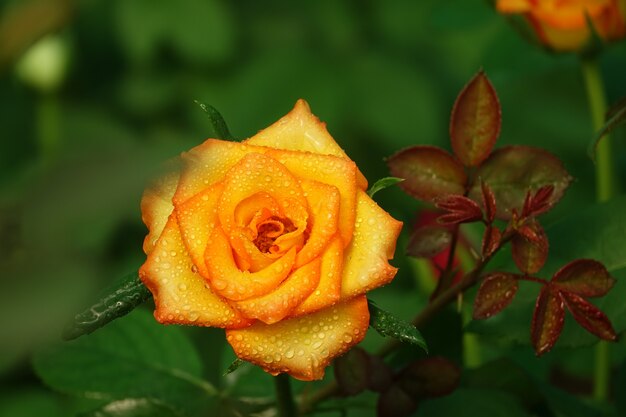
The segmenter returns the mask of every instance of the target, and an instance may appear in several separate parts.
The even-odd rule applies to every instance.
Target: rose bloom
[[[330,361],[364,339],[370,320],[365,292],[391,281],[398,270],[389,264],[402,224],[379,207],[366,193],[368,182],[327,131],[324,124],[312,115],[306,101],[300,100],[291,112],[269,127],[241,143],[210,139],[180,156],[180,167],[165,175],[144,192],[141,206],[143,219],[149,230],[143,246],[148,258],[138,273],[153,295],[156,304],[155,317],[161,323],[218,327],[226,329],[226,337],[238,357],[256,364],[274,375],[285,372],[301,380],[321,379]]]
[[[583,49],[588,43],[592,35],[587,18],[591,21],[594,31],[605,41],[620,39],[626,35],[625,17],[626,13],[626,2],[622,0],[497,0],[496,5],[498,11],[507,14],[523,14],[530,23],[541,42],[552,49],[559,51],[574,51]]]

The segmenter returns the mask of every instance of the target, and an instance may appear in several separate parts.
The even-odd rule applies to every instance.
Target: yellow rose
[[[397,269],[389,265],[402,224],[383,210],[365,193],[368,182],[326,130],[325,125],[312,115],[306,102],[301,99],[290,113],[271,126],[241,143],[209,139],[181,156],[181,169],[167,175],[147,190],[142,200],[142,215],[149,232],[143,245],[148,258],[140,270],[140,277],[153,294],[156,306],[155,317],[160,322],[225,328],[227,339],[238,357],[258,365],[272,374],[285,372],[301,380],[320,379],[330,361],[363,339],[370,321],[365,292],[392,281]]]
[[[496,7],[499,12],[507,14],[523,14],[529,22],[540,40],[547,46],[558,51],[574,51],[583,49],[591,38],[591,32],[587,19],[591,21],[594,30],[602,39],[607,41],[621,38],[626,35],[626,26],[625,22],[626,10],[626,0],[497,0]]]

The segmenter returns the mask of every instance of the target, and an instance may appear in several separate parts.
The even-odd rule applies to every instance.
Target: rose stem
[[[476,265],[471,271],[467,273],[459,283],[443,291],[436,297],[429,302],[412,321],[412,324],[419,328],[421,327],[431,319],[441,310],[457,298],[457,296],[477,283],[480,277],[482,271],[497,252],[513,237],[513,231],[506,231],[503,236],[497,249],[488,256],[478,261]],[[300,411],[303,415],[308,412],[313,408],[315,404],[335,395],[339,392],[339,387],[335,381],[332,382],[302,399],[300,406]],[[383,357],[393,352],[402,343],[395,339],[391,339],[378,350],[377,355]]]
[[[292,393],[290,378],[288,374],[280,374],[275,377],[274,378],[278,408],[280,417],[298,417],[298,411],[295,404]]]
[[[581,63],[582,73],[586,89],[594,132],[598,131],[604,125],[605,115],[607,108],[603,80],[596,57],[581,57]],[[596,151],[596,162],[595,166],[596,180],[596,199],[601,202],[609,200],[616,192],[616,187],[613,162],[611,155],[611,141],[608,134],[598,144]],[[599,401],[605,401],[608,397],[611,364],[610,355],[610,345],[606,341],[601,341],[596,345],[594,372],[594,388],[593,397]]]

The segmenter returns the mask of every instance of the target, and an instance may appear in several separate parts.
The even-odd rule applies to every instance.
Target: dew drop
[[[286,352],[285,353],[285,357],[289,359],[293,358],[294,356],[294,350],[291,349]]]

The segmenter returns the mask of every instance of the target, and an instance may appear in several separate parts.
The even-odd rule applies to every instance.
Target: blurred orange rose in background
[[[497,0],[496,5],[498,11],[505,14],[523,14],[533,28],[540,41],[545,45],[557,51],[575,51],[583,49],[591,39],[592,33],[588,23],[593,24],[593,29],[602,40],[609,41],[619,39],[626,35],[625,17],[626,13],[626,1],[622,0]]]
[[[383,210],[366,194],[367,181],[326,130],[325,125],[312,115],[306,102],[300,100],[289,114],[251,138],[240,143],[210,139],[182,155],[180,168],[167,174],[145,192],[142,202],[142,214],[149,231],[144,243],[147,260],[140,270],[141,279],[154,295],[156,320],[165,323],[219,327],[227,329],[227,339],[238,357],[258,365],[273,374],[285,372],[301,380],[320,379],[330,361],[363,339],[370,321],[365,292],[392,281],[397,269],[387,263],[393,257],[396,241],[402,225]]]

